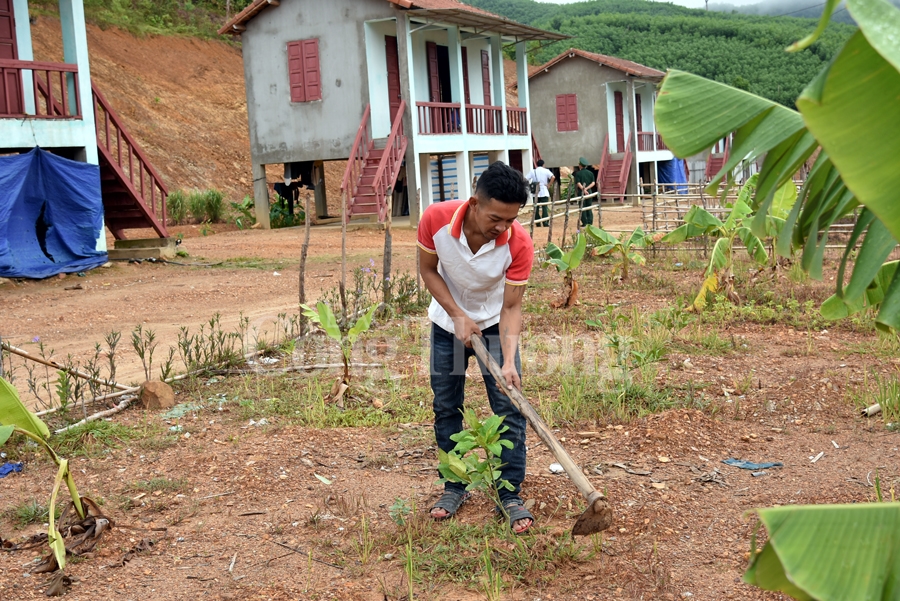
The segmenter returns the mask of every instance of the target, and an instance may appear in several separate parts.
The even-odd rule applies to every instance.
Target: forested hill
[[[757,16],[690,9],[667,3],[638,0],[596,0],[562,5],[524,0],[466,0],[470,4],[520,22],[571,35],[573,39],[553,44],[532,53],[531,61],[539,65],[570,47],[624,58],[661,70],[676,68],[742,88],[791,107],[806,85],[841,46],[856,28],[847,24],[832,23],[821,38],[808,49],[798,53],[786,53],[784,48],[815,29],[816,19]]]

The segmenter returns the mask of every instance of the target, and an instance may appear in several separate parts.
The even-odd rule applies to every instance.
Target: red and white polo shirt
[[[474,254],[469,247],[463,229],[464,216],[469,205],[467,201],[449,201],[430,205],[423,213],[418,228],[418,246],[426,252],[439,255],[438,271],[445,281],[453,298],[460,308],[482,329],[499,323],[505,284],[526,285],[535,259],[533,241],[520,223],[514,221],[511,228],[493,240],[485,244]],[[454,332],[453,320],[434,298],[429,308],[429,318],[438,326],[449,332]]]

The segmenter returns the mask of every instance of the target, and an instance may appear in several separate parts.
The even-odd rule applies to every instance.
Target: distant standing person
[[[543,159],[537,160],[537,167],[530,172],[525,178],[531,183],[537,183],[539,187],[537,194],[534,210],[534,217],[535,221],[542,218],[547,219],[549,215],[550,188],[555,180],[555,176],[550,170],[545,168]],[[539,227],[549,227],[549,220],[535,224]]]
[[[573,175],[573,179],[579,196],[589,195],[596,184],[594,175],[589,168],[590,165],[586,158],[581,157],[579,161],[579,165]],[[593,204],[593,199],[583,201],[583,209],[581,213],[581,226],[593,225],[593,210],[590,208]]]
[[[463,430],[463,408],[467,366],[474,353],[469,339],[475,335],[483,336],[488,351],[498,363],[508,386],[521,389],[521,366],[518,348],[524,293],[534,258],[533,243],[528,233],[516,220],[520,207],[525,205],[528,196],[526,181],[519,172],[500,162],[495,162],[479,177],[475,195],[465,201],[451,201],[432,204],[422,213],[417,237],[421,276],[432,297],[428,313],[432,322],[430,373],[435,418],[434,429],[438,447],[447,453],[456,446],[451,437]],[[510,428],[501,436],[512,443],[512,448],[502,448],[500,475],[512,485],[514,490],[500,490],[500,499],[514,533],[521,534],[532,526],[534,518],[518,495],[526,472],[525,419],[512,402],[500,389],[487,367],[478,359],[491,408],[495,415],[504,417],[504,425]],[[446,482],[443,494],[429,513],[434,520],[451,518],[469,496],[462,483]]]

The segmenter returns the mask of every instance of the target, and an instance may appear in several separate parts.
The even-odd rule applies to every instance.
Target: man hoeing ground
[[[502,368],[502,374],[509,386],[521,388],[521,369],[518,346],[522,317],[522,302],[534,255],[533,243],[526,231],[515,219],[527,199],[526,181],[520,173],[500,162],[494,162],[478,179],[475,195],[467,201],[455,201],[433,204],[424,211],[418,229],[420,273],[433,299],[428,311],[432,324],[431,347],[431,386],[434,394],[435,432],[438,447],[448,453],[456,446],[449,436],[462,431],[465,375],[469,359],[474,354],[469,341],[473,334],[483,335],[487,349]],[[526,469],[525,419],[498,386],[486,367],[479,361],[491,407],[510,429],[502,436],[514,445],[511,449],[503,448],[501,475],[515,489],[500,491],[500,499],[515,533],[523,533],[533,524],[534,518],[524,506],[519,493]],[[448,482],[441,497],[432,509],[431,516],[439,521],[453,516],[469,495],[462,484]]]

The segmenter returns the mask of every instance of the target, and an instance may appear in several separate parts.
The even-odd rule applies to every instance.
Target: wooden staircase
[[[92,82],[93,102],[100,168],[101,188],[105,224],[117,240],[123,240],[125,229],[152,228],[161,239],[169,236],[166,227],[166,199],[168,192],[161,178],[137,143],[125,128],[123,123],[96,86]],[[53,114],[64,118],[65,113],[61,99],[52,93],[47,81],[36,75],[34,79],[36,88],[48,107],[52,107]]]
[[[632,156],[629,139],[626,145],[624,153],[609,154],[608,133],[604,141],[604,151],[601,160],[598,178],[601,200],[620,201],[624,202],[632,160]]]
[[[100,167],[102,195],[106,225],[117,240],[124,239],[124,229],[152,228],[160,238],[168,237],[166,225],[166,199],[168,191],[160,176],[137,143],[125,128],[123,123],[96,86],[92,84]]]
[[[396,182],[409,140],[403,133],[402,121],[406,106],[405,101],[401,101],[392,121],[393,125],[388,138],[370,139],[370,106],[366,107],[348,162],[341,188],[346,208],[346,218],[356,215],[378,215],[378,222],[384,222],[387,217],[388,199]]]

